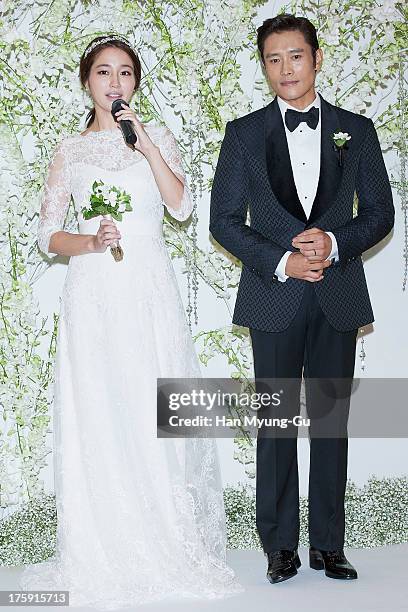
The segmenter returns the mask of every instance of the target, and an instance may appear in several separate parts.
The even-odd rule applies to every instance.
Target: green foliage
[[[380,478],[372,476],[362,488],[349,479],[346,486],[345,501],[346,527],[345,532],[345,547],[362,548],[391,545],[408,542],[408,477]],[[242,484],[238,487],[227,487],[224,492],[227,521],[228,548],[233,549],[261,549],[255,521],[256,500],[251,487]],[[308,497],[300,496],[300,546],[309,546],[308,521]]]
[[[345,547],[366,548],[390,545],[408,542],[408,477],[386,478],[379,478],[372,476],[362,488],[349,479],[347,483],[345,498],[346,526]],[[55,555],[57,518],[54,496],[44,494],[23,505],[9,517],[0,522],[0,566],[15,566],[24,564],[39,563]],[[261,549],[255,521],[255,496],[251,487],[240,484],[236,487],[227,487],[224,491],[224,498],[227,521],[227,544],[229,549]],[[306,497],[300,496],[300,546],[308,546],[308,501]]]

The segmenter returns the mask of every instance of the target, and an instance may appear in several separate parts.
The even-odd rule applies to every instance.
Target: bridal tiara
[[[98,46],[102,44],[107,42],[111,42],[117,40],[124,42],[130,46],[131,46],[128,40],[124,37],[120,35],[111,35],[95,41],[86,49],[86,50],[84,54],[84,59],[88,56],[90,52]]]

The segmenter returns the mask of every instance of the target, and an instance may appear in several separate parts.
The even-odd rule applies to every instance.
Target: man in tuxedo
[[[213,184],[211,199],[210,230],[214,238],[243,263],[232,323],[250,328],[256,379],[305,379],[310,445],[309,500],[309,565],[315,569],[324,569],[327,577],[345,579],[357,578],[357,572],[344,555],[344,499],[347,476],[347,424],[339,436],[329,437],[313,436],[321,401],[312,379],[353,379],[357,330],[374,320],[361,257],[362,253],[383,239],[394,226],[394,211],[391,189],[377,135],[371,119],[331,104],[315,91],[316,74],[321,69],[323,57],[313,24],[306,18],[283,14],[267,20],[258,29],[258,50],[268,81],[277,96],[265,107],[227,123]],[[297,452],[297,437],[261,436],[257,434],[256,516],[257,528],[268,563],[267,578],[274,584],[296,575],[300,564],[298,553],[299,525],[299,498]],[[290,414],[300,414],[299,384]],[[349,136],[343,147],[332,138],[339,131]],[[354,194],[358,197],[357,215],[353,213]]]

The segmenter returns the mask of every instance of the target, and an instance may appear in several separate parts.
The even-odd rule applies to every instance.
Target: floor
[[[345,549],[346,556],[358,571],[359,579],[350,581],[336,580],[326,577],[323,571],[311,570],[308,565],[308,550],[300,547],[299,552],[302,564],[296,576],[284,582],[272,585],[265,579],[266,559],[262,552],[250,550],[236,550],[228,552],[228,561],[235,571],[239,580],[246,590],[241,594],[222,601],[196,602],[185,600],[178,602],[145,605],[137,608],[138,612],[205,612],[237,612],[250,610],[256,604],[256,612],[286,611],[317,612],[371,612],[384,611],[391,612],[408,611],[408,544],[366,549]],[[0,591],[16,588],[20,568],[0,568]],[[7,610],[26,612],[28,607],[16,606],[7,606]],[[60,610],[65,608],[40,606],[49,610]]]

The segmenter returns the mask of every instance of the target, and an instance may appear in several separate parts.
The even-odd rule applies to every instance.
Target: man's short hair
[[[303,35],[306,42],[310,45],[312,50],[313,63],[315,66],[316,58],[316,51],[319,47],[315,26],[312,24],[310,20],[304,17],[300,17],[290,14],[280,14],[272,18],[270,18],[264,21],[262,25],[257,30],[257,42],[258,50],[262,63],[265,64],[263,55],[265,40],[271,33],[280,33],[286,31],[300,31]]]

